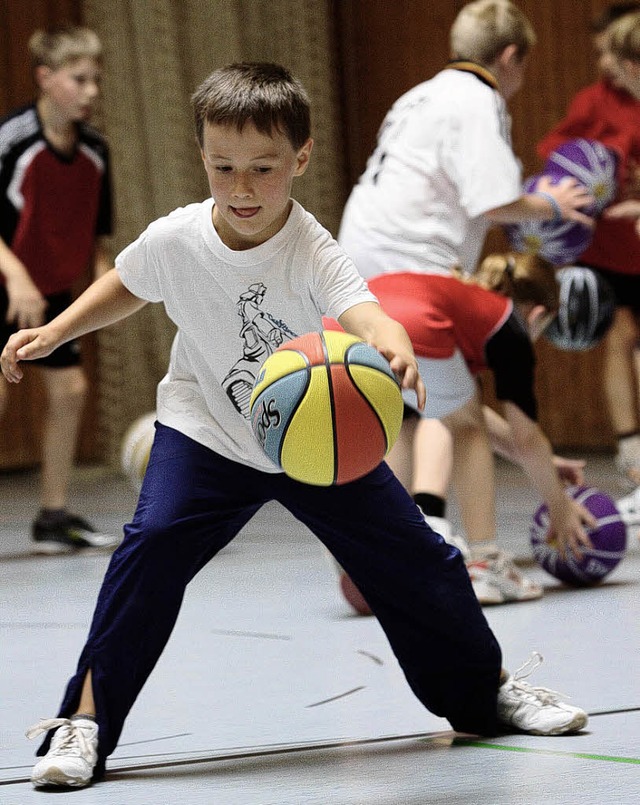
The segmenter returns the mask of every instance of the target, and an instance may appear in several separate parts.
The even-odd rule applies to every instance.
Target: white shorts
[[[462,407],[474,397],[477,388],[475,378],[471,373],[461,353],[457,350],[451,358],[435,359],[417,356],[418,368],[427,391],[425,410],[417,411],[415,392],[403,389],[403,398],[405,403],[423,418],[441,419],[447,415],[453,413]]]

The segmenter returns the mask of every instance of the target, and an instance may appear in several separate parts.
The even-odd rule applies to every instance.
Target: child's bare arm
[[[116,322],[132,314],[145,305],[145,301],[133,295],[122,283],[116,270],[112,269],[94,283],[64,311],[49,323],[41,327],[21,330],[10,337],[0,357],[0,367],[8,382],[19,382],[23,375],[18,362],[47,356],[63,343]]]
[[[583,547],[590,547],[591,543],[584,527],[593,527],[595,523],[593,516],[582,506],[568,496],[558,475],[550,443],[537,424],[532,420],[513,403],[504,402],[505,417],[511,429],[513,440],[513,455],[531,480],[533,486],[548,506],[552,532],[558,540],[561,553],[570,551],[579,556]]]

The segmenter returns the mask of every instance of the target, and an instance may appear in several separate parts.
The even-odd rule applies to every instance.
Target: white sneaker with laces
[[[462,536],[454,533],[452,523],[445,518],[434,516],[422,515],[427,523],[436,533],[440,534],[447,543],[452,545],[458,549],[462,555],[466,562],[470,557],[470,551],[466,542]]]
[[[543,596],[543,588],[522,574],[515,564],[512,557],[508,554],[500,550],[495,550],[482,557],[467,561],[467,568],[477,600],[483,605],[501,604],[510,602],[534,600]]]
[[[625,525],[630,526],[635,526],[640,525],[640,486],[630,494],[616,501],[616,506]]]
[[[561,694],[544,687],[534,687],[522,680],[530,675],[544,660],[538,652],[533,652],[530,658],[498,689],[498,718],[501,723],[516,728],[520,731],[536,735],[558,735],[582,730],[588,722],[587,712],[561,701]]]
[[[93,771],[97,761],[98,729],[97,723],[89,717],[80,715],[67,718],[44,719],[27,731],[26,736],[31,739],[52,729],[56,729],[51,741],[50,750],[35,765],[32,771],[31,780],[34,787],[53,786],[78,788],[88,786],[91,782]]]

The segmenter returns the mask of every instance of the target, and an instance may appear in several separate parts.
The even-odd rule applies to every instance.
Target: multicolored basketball
[[[250,414],[253,431],[270,459],[289,476],[304,483],[321,486],[344,484],[363,476],[378,466],[396,441],[402,423],[403,405],[400,386],[386,359],[374,348],[352,335],[343,332],[325,331],[306,334],[283,344],[265,361],[255,382],[250,401]]]
[[[126,432],[122,442],[121,455],[121,466],[124,473],[131,485],[136,491],[140,490],[149,459],[150,452],[155,434],[156,413],[152,412],[142,416],[135,420]]]
[[[588,532],[594,548],[584,550],[582,558],[578,558],[570,553],[563,558],[559,553],[556,543],[547,541],[550,521],[546,504],[541,505],[535,513],[530,531],[531,544],[536,561],[550,574],[561,581],[573,586],[592,586],[603,580],[619,563],[625,555],[626,545],[626,527],[614,502],[610,497],[598,489],[586,487],[570,487],[567,492],[576,500],[586,507],[597,519],[596,526]]]
[[[555,266],[563,266],[576,262],[578,258],[590,245],[593,235],[592,230],[580,223],[569,221],[541,221],[529,220],[515,224],[505,225],[505,231],[512,247],[516,252],[537,254]],[[523,193],[534,193],[542,176],[538,175],[526,180],[523,186]],[[558,181],[563,177],[553,177]]]
[[[599,215],[613,200],[617,191],[616,173],[617,169],[617,158],[615,152],[598,141],[578,138],[564,143],[551,153],[544,166],[543,173],[559,180],[568,176],[577,179],[589,192],[596,199],[591,206],[583,209],[587,215]]]

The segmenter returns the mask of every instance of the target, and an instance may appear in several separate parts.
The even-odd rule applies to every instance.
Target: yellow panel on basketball
[[[273,353],[263,365],[259,374],[256,380],[250,401],[250,407],[252,406],[255,399],[267,387],[280,378],[307,367],[308,363],[305,356],[293,350],[284,349],[284,350]]]
[[[361,342],[360,338],[344,332],[338,331],[331,331],[325,330],[322,334],[330,363],[343,363],[346,351],[352,344]]]
[[[287,429],[283,442],[281,456],[281,465],[286,474],[295,479],[315,485],[328,486],[334,482],[335,468],[335,458],[333,434],[332,408],[328,377],[325,366],[311,368],[311,377],[309,386],[296,411]]]
[[[402,393],[397,382],[375,368],[356,364],[349,364],[349,373],[354,383],[364,395],[379,418],[384,429],[389,450],[398,437],[402,425],[403,415]]]

